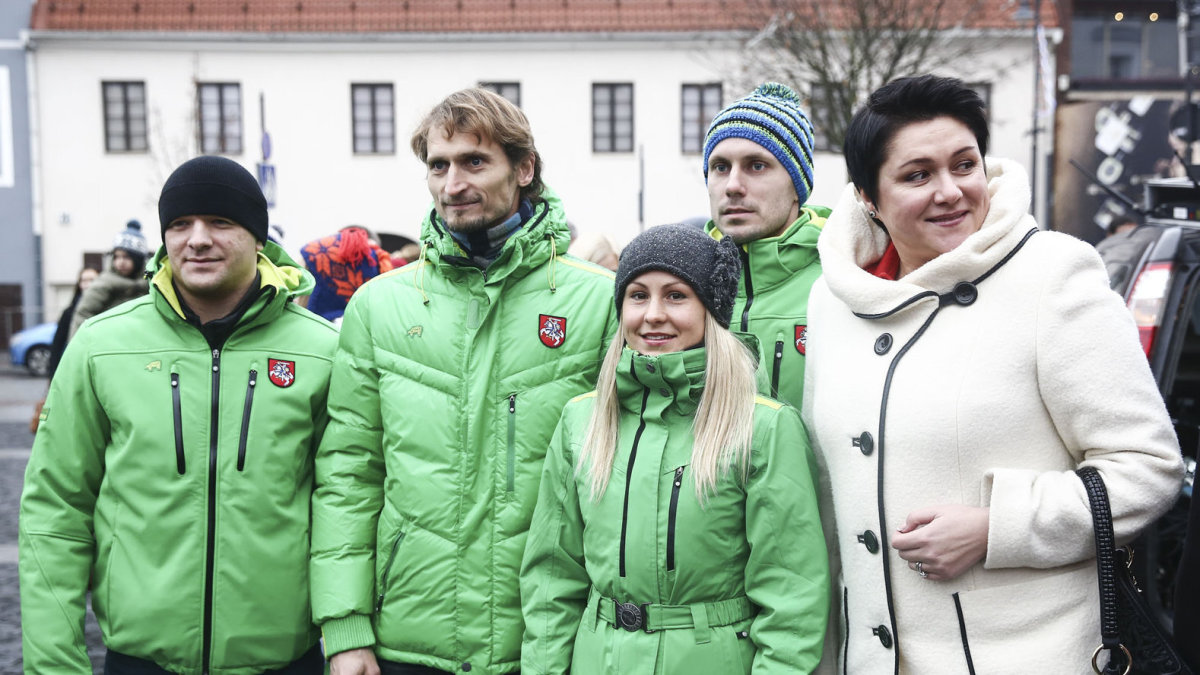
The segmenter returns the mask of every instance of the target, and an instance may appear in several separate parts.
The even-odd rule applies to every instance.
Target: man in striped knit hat
[[[800,409],[803,389],[808,296],[812,284],[821,273],[816,243],[830,209],[806,204],[813,182],[813,129],[796,93],[784,85],[767,82],[745,97],[735,101],[714,117],[705,139],[703,168],[709,193],[712,219],[706,229],[714,237],[730,236],[739,246],[743,271],[730,328],[756,335],[764,354],[760,362],[771,382],[771,395]]]

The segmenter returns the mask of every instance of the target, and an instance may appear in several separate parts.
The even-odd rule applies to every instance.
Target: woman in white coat
[[[1092,652],[1100,644],[1094,540],[1088,500],[1075,468],[1094,465],[1107,483],[1117,539],[1125,542],[1169,507],[1179,492],[1183,464],[1171,424],[1122,300],[1109,290],[1102,261],[1088,245],[1065,234],[1040,231],[1029,212],[1029,179],[1015,162],[986,158],[988,138],[987,116],[981,98],[957,79],[923,76],[895,81],[877,90],[849,126],[844,152],[851,181],[818,240],[824,275],[811,294],[804,417],[825,476],[823,509],[837,576],[836,620],[829,630],[840,672],[862,675],[877,673],[1090,673]]]

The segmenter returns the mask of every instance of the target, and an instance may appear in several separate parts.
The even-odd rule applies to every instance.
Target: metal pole
[[[1030,212],[1036,216],[1037,212],[1038,182],[1038,171],[1039,101],[1041,93],[1041,64],[1038,31],[1040,24],[1040,12],[1041,0],[1033,0],[1033,60],[1034,76],[1031,132],[1032,136],[1031,152],[1032,152],[1030,178],[1031,184],[1031,197]]]

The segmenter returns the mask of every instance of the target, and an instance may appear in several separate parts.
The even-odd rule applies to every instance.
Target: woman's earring
[[[869,210],[868,214],[870,219],[875,219],[877,215],[875,210]]]

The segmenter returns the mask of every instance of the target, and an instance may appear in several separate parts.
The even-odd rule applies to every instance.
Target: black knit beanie
[[[221,216],[246,228],[258,242],[266,242],[268,238],[268,216],[266,200],[257,181],[251,173],[234,161],[220,156],[201,156],[192,159],[179,166],[165,182],[159,201],[159,214],[163,237],[169,224],[180,216],[197,215]]]
[[[645,272],[655,270],[665,271],[681,279],[691,287],[716,321],[722,326],[728,328],[730,324],[741,268],[736,244],[727,236],[717,241],[700,229],[683,225],[662,225],[647,230],[633,239],[621,254],[617,271],[615,299],[617,312],[619,317],[625,290],[629,283]]]

